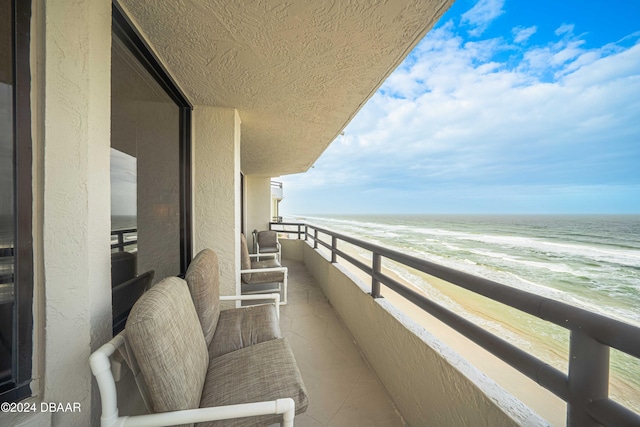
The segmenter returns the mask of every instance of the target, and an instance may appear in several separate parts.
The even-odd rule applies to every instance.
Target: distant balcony
[[[283,183],[281,182],[275,181],[271,181],[271,195],[272,199],[279,201],[283,199]]]

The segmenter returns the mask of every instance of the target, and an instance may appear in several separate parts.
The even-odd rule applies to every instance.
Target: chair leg
[[[288,287],[287,289],[288,283],[288,272],[285,272],[284,277],[284,296],[282,304],[285,305],[287,304],[288,298]]]

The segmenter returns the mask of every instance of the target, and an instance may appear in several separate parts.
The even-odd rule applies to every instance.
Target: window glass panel
[[[150,270],[155,270],[155,282],[165,277],[180,274],[180,109],[118,37],[114,34],[112,46],[112,155],[112,231],[117,227],[132,227],[137,229],[137,233],[124,236],[123,240],[137,239],[137,245],[129,245],[124,248],[137,254],[137,274]]]
[[[111,147],[110,164],[111,186],[111,205],[112,253],[122,251],[137,253],[137,162],[135,157]]]
[[[14,188],[14,159],[13,106],[12,45],[11,2],[7,0],[0,0],[0,385],[13,381],[13,360],[14,340],[13,329],[14,293],[14,253],[15,227]]]

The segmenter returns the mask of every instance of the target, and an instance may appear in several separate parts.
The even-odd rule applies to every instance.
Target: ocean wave
[[[440,240],[444,244],[453,244],[448,240],[442,240],[442,238],[453,239],[460,241],[478,242],[487,245],[513,249],[524,249],[531,252],[548,255],[552,254],[577,258],[592,259],[602,262],[634,267],[640,267],[640,250],[632,249],[627,246],[620,248],[605,247],[597,244],[559,243],[535,237],[504,235],[471,233],[444,229],[418,227],[411,231],[415,233],[430,236],[432,240]]]
[[[585,232],[579,232],[580,223],[572,224],[569,231],[570,218],[563,220],[564,225],[556,230],[548,224],[544,228],[530,221],[520,229],[520,224],[511,223],[504,225],[494,221],[490,227],[475,220],[464,223],[458,221],[450,230],[441,226],[431,227],[417,221],[409,222],[399,218],[395,225],[392,217],[384,217],[384,223],[366,218],[334,218],[306,217],[310,221],[346,234],[423,259],[545,297],[562,301],[572,301],[580,307],[605,314],[610,307],[619,319],[636,319],[624,305],[640,304],[640,276],[640,250],[629,248],[629,240],[640,243],[640,239],[633,239],[620,230],[619,236],[613,230],[608,241],[606,235],[607,230],[616,228],[605,223],[585,228]],[[575,242],[576,238],[586,240],[593,238],[593,243]],[[620,240],[615,236],[624,237],[620,246],[615,244]],[[520,231],[521,235],[511,234]]]
[[[567,274],[579,277],[584,276],[584,272],[573,268],[567,264],[559,262],[550,262],[536,261],[525,259],[499,252],[495,252],[484,250],[466,249],[470,252],[485,257],[493,258],[502,261],[513,264],[517,264],[533,268],[546,270],[550,272]]]

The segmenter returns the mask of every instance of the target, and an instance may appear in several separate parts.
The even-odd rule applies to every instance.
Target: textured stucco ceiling
[[[246,175],[276,176],[306,171],[353,117],[375,91],[451,4],[453,0],[328,1],[296,0],[290,1],[154,0],[121,0],[123,5],[193,104],[237,108],[242,121],[241,168]]]

